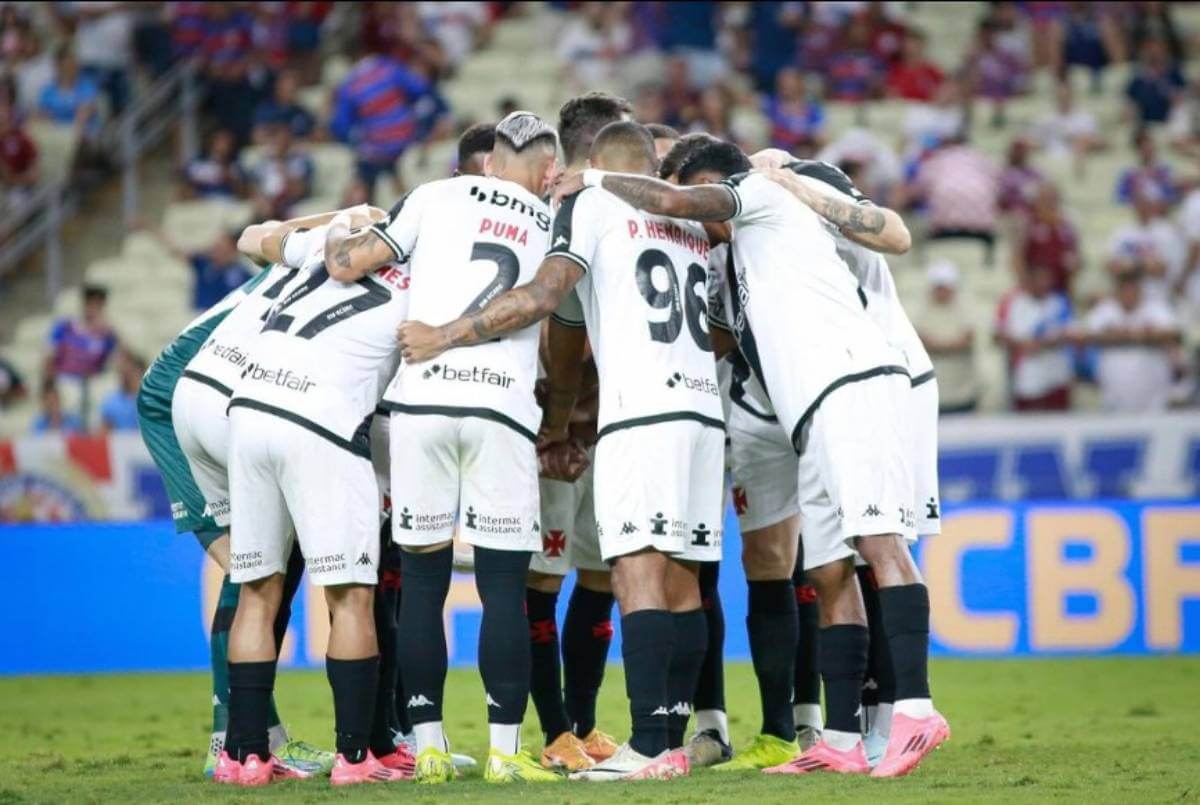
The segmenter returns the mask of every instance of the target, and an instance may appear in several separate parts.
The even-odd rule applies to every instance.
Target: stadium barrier
[[[1159,499],[1200,499],[1200,416],[1182,412],[1132,418],[1097,415],[973,416],[942,418],[940,465],[943,500],[950,501],[1128,498]],[[170,517],[170,510],[159,476],[137,433],[118,433],[111,436],[29,436],[0,443],[0,522],[64,522],[84,520],[138,520]]]
[[[917,552],[929,583],[933,612],[933,649],[942,656],[1200,653],[1200,502],[1132,502],[1100,500],[946,506],[943,534],[919,544]],[[0,606],[8,615],[0,674],[203,669],[208,665],[207,629],[220,578],[190,536],[176,536],[170,521],[0,526],[0,549],[9,569],[0,591]],[[287,667],[313,667],[322,663],[329,621],[321,595],[305,584],[300,594],[282,656]],[[749,658],[744,626],[746,596],[733,515],[727,517],[721,588],[728,626],[726,653],[731,660]],[[480,611],[471,576],[455,577],[446,613],[452,664],[466,667],[475,664]],[[620,659],[619,647],[614,645],[609,658]]]

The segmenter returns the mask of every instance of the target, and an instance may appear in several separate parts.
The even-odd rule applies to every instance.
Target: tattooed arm
[[[764,170],[766,176],[782,186],[821,216],[837,226],[847,238],[876,251],[892,254],[905,254],[911,246],[911,236],[901,217],[894,210],[869,203],[858,203],[817,180],[800,176],[785,168]]]
[[[699,221],[726,221],[737,213],[737,204],[732,191],[723,185],[707,184],[682,187],[644,175],[605,172],[600,186],[636,208],[655,214]],[[564,178],[554,192],[559,200],[584,188],[583,172]]]
[[[583,275],[582,266],[570,259],[552,255],[545,258],[533,280],[503,293],[481,310],[437,327],[414,321],[404,322],[397,330],[405,361],[416,363],[430,360],[448,349],[485,342],[527,327],[550,315]]]
[[[351,232],[354,222],[348,215],[339,214],[330,222],[326,233],[325,248],[325,259],[327,270],[333,279],[343,282],[354,282],[377,268],[397,259],[396,254],[375,229],[370,227]]]
[[[384,217],[386,213],[382,210],[364,204],[342,210],[306,216],[285,221],[269,221],[247,226],[239,236],[237,247],[242,254],[259,263],[278,263],[283,261],[283,244],[288,235],[300,229],[311,229],[327,224],[341,211],[351,215],[352,226],[365,226]]]

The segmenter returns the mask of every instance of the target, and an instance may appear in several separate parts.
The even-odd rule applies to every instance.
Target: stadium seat
[[[251,217],[251,208],[248,203],[205,200],[174,202],[166,208],[162,225],[163,233],[175,247],[186,253],[202,251],[210,247],[223,229],[243,226]]]
[[[70,173],[79,143],[74,128],[39,119],[33,119],[28,122],[26,129],[29,136],[35,143],[38,153],[38,165],[44,177],[55,180],[64,180]]]

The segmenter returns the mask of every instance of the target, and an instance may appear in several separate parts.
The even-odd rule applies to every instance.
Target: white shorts
[[[908,376],[901,375],[881,375],[836,387],[817,407],[805,429],[798,476],[804,568],[810,569],[854,555],[854,540],[862,535],[898,534],[910,541],[915,540],[913,475],[907,419],[911,387]]]
[[[497,550],[538,552],[543,546],[538,524],[538,465],[534,443],[528,437],[503,424],[482,418],[392,412],[390,425],[391,481],[393,539],[402,546],[427,546],[451,540],[458,522],[460,540],[473,546]]]
[[[566,576],[572,568],[597,571],[609,571],[609,567],[601,555],[596,529],[596,520],[593,499],[594,464],[589,464],[588,469],[573,483],[543,478],[539,479],[540,497],[542,550],[531,557],[530,570],[549,575]],[[589,459],[594,462],[594,449],[589,452]]]
[[[594,493],[601,553],[606,562],[649,547],[687,561],[711,562],[720,560],[723,525],[724,485],[723,471],[724,433],[719,429],[694,421],[682,419],[623,429],[603,435],[595,450]]]
[[[935,377],[911,388],[908,413],[909,431],[912,442],[910,450],[913,466],[915,528],[917,536],[933,536],[941,533],[940,502],[938,475],[938,418],[939,402],[938,385]]]
[[[231,580],[238,584],[285,572],[294,534],[299,540],[309,578],[315,585],[377,584],[379,559],[380,494],[369,458],[352,453],[300,425],[248,408],[234,407],[229,414],[230,432],[229,471],[232,503],[231,554]]]
[[[204,514],[213,518],[217,525],[227,529],[230,525],[230,489],[228,468],[229,422],[226,411],[230,399],[215,388],[185,376],[181,377],[172,398],[172,422],[178,442],[187,459],[188,465],[205,502]]]
[[[732,479],[732,498],[742,534],[776,524],[799,512],[797,485],[797,456],[786,430],[776,421],[767,421],[736,404],[731,405],[728,419],[730,472]]]

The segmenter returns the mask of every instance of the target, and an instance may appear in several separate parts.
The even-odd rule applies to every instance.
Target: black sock
[[[700,565],[699,581],[702,604],[706,622],[707,635],[706,652],[700,673],[694,698],[694,710],[725,710],[723,654],[725,634],[725,620],[718,588],[719,562],[707,562]]]
[[[801,556],[793,577],[797,607],[799,633],[795,659],[793,704],[819,704],[821,683],[818,661],[819,635],[819,607],[815,588],[805,580]]]
[[[398,653],[403,685],[401,693],[409,720],[415,724],[443,720],[442,701],[447,670],[447,653],[443,617],[443,610],[451,579],[453,553],[451,546],[439,551],[424,553],[404,552],[402,559],[403,584],[398,629],[398,642],[404,649]]]
[[[276,660],[253,662],[229,662],[230,697],[230,714],[225,749],[235,761],[244,762],[253,753],[264,761],[269,758],[268,717],[276,670]]]
[[[869,638],[867,627],[849,624],[840,624],[821,629],[819,653],[820,671],[824,682],[826,705],[825,728],[832,730],[857,734],[860,729],[859,714],[861,687],[866,668]]]
[[[748,582],[749,594],[747,625],[753,665],[758,682],[762,711],[762,732],[791,742],[795,737],[794,715],[791,707],[798,624],[794,588],[791,579]]]
[[[665,610],[639,610],[621,617],[622,649],[626,679],[626,689],[630,704],[632,731],[629,743],[634,750],[647,757],[654,757],[668,748],[668,670],[675,643],[674,623],[671,613]]]
[[[370,749],[377,757],[392,753],[394,749],[393,729],[395,729],[395,690],[397,658],[397,629],[394,596],[394,591],[382,573],[377,587],[374,603],[374,617],[379,650],[379,671],[370,740]]]
[[[612,623],[613,594],[588,589],[576,583],[570,598],[564,621],[561,641],[564,678],[564,702],[569,719],[577,736],[584,738],[595,728],[597,699],[603,678],[613,632]]]
[[[691,703],[705,656],[708,636],[706,619],[702,609],[672,613],[675,632],[675,644],[670,663],[668,677],[668,699],[670,703],[668,722],[668,748],[677,748],[683,746],[683,739],[691,713]]]
[[[894,701],[930,697],[928,672],[930,608],[927,588],[924,584],[919,583],[878,589],[880,614],[890,653],[894,682]]]
[[[375,702],[379,676],[379,658],[378,655],[367,658],[344,660],[326,657],[327,677],[333,692],[335,719],[336,751],[352,764],[364,761],[372,738],[372,725],[375,718]]]
[[[403,678],[398,655],[399,620],[402,595],[402,548],[391,541],[390,537],[381,550],[380,590],[393,615],[397,630],[397,654],[394,658],[392,686],[392,698],[393,713],[390,720],[395,730],[405,735],[411,733],[412,729],[407,713],[406,700],[403,695]]]
[[[277,657],[281,649],[290,620],[292,603],[302,581],[305,566],[304,558],[297,543],[293,548],[289,558],[285,574],[283,591],[280,605],[273,626]]]
[[[530,691],[547,744],[571,728],[563,702],[561,671],[556,613],[558,591],[549,593],[526,588],[526,609],[529,620],[532,670],[530,681]]]
[[[479,667],[488,703],[488,724],[520,724],[523,720],[528,702],[531,672],[530,628],[525,609],[526,580],[531,553],[520,551],[503,551],[475,547],[475,583],[482,602],[483,613],[479,639]]]
[[[867,674],[864,682],[863,699],[864,720],[869,713],[868,708],[875,707],[882,703],[892,704],[895,697],[895,680],[890,649],[884,628],[879,595],[873,572],[867,567],[857,567],[857,571],[867,616],[870,639]],[[864,732],[868,731],[872,724],[866,723]]]

